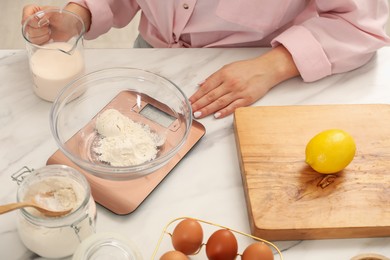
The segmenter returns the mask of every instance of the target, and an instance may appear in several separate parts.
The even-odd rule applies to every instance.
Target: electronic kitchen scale
[[[120,215],[128,214],[134,211],[160,183],[179,162],[203,136],[205,132],[204,126],[193,119],[187,138],[184,143],[175,155],[171,158],[169,162],[157,170],[145,176],[129,180],[111,180],[99,177],[81,168],[74,163],[58,149],[48,160],[46,164],[62,164],[67,165],[76,169],[85,175],[91,186],[91,191],[95,201],[113,212]],[[136,117],[135,121],[144,123],[155,128],[165,129],[166,134],[166,143],[174,137],[174,132],[178,130],[181,126],[177,118],[170,114],[166,106],[147,96],[142,96],[141,100],[139,94],[129,91],[123,91],[98,113],[102,113],[105,109],[113,108],[117,109],[122,113],[132,119]],[[87,142],[85,134],[82,130],[89,129],[88,131],[93,132],[95,117],[90,122],[67,141],[67,143],[76,147],[83,143]],[[124,107],[131,109],[122,109]]]

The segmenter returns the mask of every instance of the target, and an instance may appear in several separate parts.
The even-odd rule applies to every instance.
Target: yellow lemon
[[[338,172],[348,166],[355,156],[356,148],[355,142],[351,135],[344,131],[339,129],[330,129],[319,133],[312,138],[307,144],[305,152],[306,157],[305,162],[309,165],[317,172],[325,174],[330,174]]]

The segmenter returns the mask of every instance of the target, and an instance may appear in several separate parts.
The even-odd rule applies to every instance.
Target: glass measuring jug
[[[74,13],[63,9],[48,9],[37,12],[26,19],[22,27],[22,33],[26,43],[26,47],[28,55],[30,68],[33,80],[33,88],[36,95],[45,100],[53,102],[57,95],[62,89],[62,88],[75,79],[84,74],[85,66],[83,49],[83,36],[85,32],[85,26],[82,19]]]

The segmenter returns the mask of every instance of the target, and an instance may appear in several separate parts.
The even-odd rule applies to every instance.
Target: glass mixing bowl
[[[186,141],[192,122],[192,113],[190,104],[184,93],[171,81],[163,77],[148,71],[132,68],[111,68],[90,73],[72,82],[63,89],[54,102],[50,114],[50,127],[55,140],[61,152],[80,168],[94,175],[105,179],[118,180],[127,180],[145,176],[157,170],[170,161],[177,153]],[[118,164],[101,158],[102,153],[99,149],[102,145],[102,140],[107,137],[98,132],[100,124],[96,125],[98,118],[105,112],[113,109],[148,131],[155,141],[157,154],[153,158],[137,164],[123,162]],[[115,144],[108,155],[112,157],[119,154],[119,158],[132,156],[127,153],[134,153],[138,157],[144,146],[125,144],[110,143]],[[109,130],[117,135],[123,124],[116,121],[115,117],[107,121],[103,129]],[[131,134],[128,130],[125,134]]]

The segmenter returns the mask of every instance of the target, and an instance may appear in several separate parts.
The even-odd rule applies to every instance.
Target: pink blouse
[[[389,45],[390,39],[386,34],[385,28],[389,10],[387,0],[97,0],[72,0],[92,11],[92,21],[90,29],[85,36],[86,39],[93,39],[115,27],[120,28],[126,26],[132,19],[138,11],[142,10],[139,32],[148,43],[157,48],[194,47],[274,47],[280,44],[284,45],[292,55],[303,79],[308,82],[317,80],[331,74],[345,72],[356,68],[366,63],[374,54],[377,49]]]

